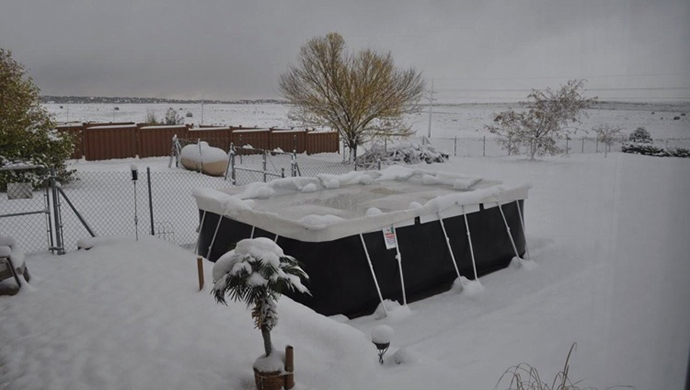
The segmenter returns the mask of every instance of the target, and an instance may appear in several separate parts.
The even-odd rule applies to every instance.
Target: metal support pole
[[[394,234],[396,253],[396,260],[398,261],[400,277],[401,285],[403,296],[403,303],[405,306],[407,305],[406,292],[403,274],[401,254],[399,248],[399,243],[397,239],[397,230],[393,224],[392,226],[393,234]]]
[[[202,217],[199,225],[198,232],[198,236],[197,241],[195,247],[194,253],[198,255],[199,254],[198,251],[200,243],[200,237],[203,227],[205,219],[206,213],[207,213],[205,209],[202,214]]]
[[[210,254],[216,238],[220,225],[223,219],[223,216],[221,215],[220,214],[219,219],[217,225],[215,229],[214,234],[211,241],[206,254],[206,258],[210,258],[209,257]]]
[[[458,278],[461,277],[454,254],[452,248],[450,244],[450,241],[443,222],[442,218],[441,218],[439,213],[437,212],[436,214],[440,223],[449,252]]]
[[[262,166],[263,174],[263,181],[264,183],[267,182],[267,177],[266,173],[267,167],[267,154],[266,150],[263,150]]]
[[[51,166],[50,173],[50,183],[52,196],[53,210],[53,219],[55,227],[55,247],[50,249],[57,250],[57,255],[61,255],[65,254],[62,226],[60,204],[59,199],[59,195],[56,182],[56,175],[55,168]]]
[[[296,177],[297,175],[297,167],[296,156],[296,152],[293,152],[292,156],[291,157],[291,175],[292,177]]]
[[[153,237],[155,235],[154,220],[153,206],[152,197],[152,193],[151,174],[150,167],[147,167],[147,174],[148,196],[149,205],[150,223],[150,232]]]
[[[581,153],[584,153],[584,149],[585,139],[583,136],[582,139]]]
[[[507,230],[508,235],[510,239],[516,257],[520,258],[520,257],[513,238],[511,232],[511,230],[509,226],[506,218],[501,206],[499,202],[496,202],[501,214],[503,220]]]
[[[455,136],[454,141],[454,156],[457,156],[457,136]]]
[[[483,139],[483,157],[486,157],[486,136],[484,136]]]
[[[381,291],[378,283],[368,251],[362,234],[360,234],[360,237],[362,244],[368,263],[374,282],[379,298],[385,314],[388,315],[387,309],[385,306]]]
[[[521,210],[519,202],[519,200],[516,200],[516,203],[520,220],[521,220],[521,225],[524,237],[525,237],[525,248],[527,256],[527,259],[530,260],[530,257],[526,238],[526,234],[525,223]]]
[[[96,237],[95,233],[93,231],[83,217],[78,211],[75,207],[62,189],[58,187],[58,190],[72,210],[91,236],[92,237]]]
[[[569,153],[569,138],[566,138],[566,145],[565,152],[567,156]]]
[[[465,224],[466,228],[466,233],[468,240],[472,262],[475,279],[476,280],[478,280],[478,276],[473,248],[472,242],[471,239],[471,235],[469,227],[467,215],[466,216],[464,204],[461,206]]]
[[[54,245],[53,237],[51,220],[50,213],[49,186],[47,185],[45,186],[44,195],[45,207],[44,212],[46,216],[47,231],[49,246],[51,249]]]

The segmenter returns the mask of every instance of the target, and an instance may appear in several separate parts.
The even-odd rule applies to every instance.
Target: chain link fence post
[[[50,176],[49,181],[51,189],[53,212],[53,220],[55,228],[54,230],[55,238],[55,246],[51,248],[51,251],[57,251],[58,256],[65,254],[63,235],[63,230],[59,196],[57,184],[55,167],[51,165],[50,172]]]
[[[262,163],[263,177],[263,181],[264,183],[267,182],[267,173],[266,175],[267,167],[267,152],[268,151],[264,150],[262,152]]]
[[[152,195],[151,174],[150,167],[147,167],[147,174],[148,196],[149,205],[150,223],[150,234],[155,237],[154,219],[153,206]]]

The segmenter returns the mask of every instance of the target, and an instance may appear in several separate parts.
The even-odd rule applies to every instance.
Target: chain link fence
[[[502,148],[496,137],[490,136],[482,137],[459,137],[451,138],[433,137],[429,139],[433,147],[437,150],[448,154],[452,156],[471,157],[497,157],[509,155],[508,151]],[[567,139],[562,139],[557,141],[557,146],[563,149],[568,154],[604,153],[606,145],[601,142],[597,137],[586,137],[574,137]],[[690,138],[671,138],[667,139],[655,139],[654,144],[669,147],[681,147],[688,148],[690,145]],[[608,151],[620,151],[622,144],[628,141],[628,137],[616,137],[608,148]]]
[[[55,186],[55,196],[49,182],[42,188],[33,191],[30,199],[9,199],[7,194],[0,194],[0,234],[13,236],[22,248],[29,252],[44,251],[58,247],[66,251],[76,250],[78,240],[91,235],[102,236],[136,237],[144,235],[153,235],[184,247],[193,248],[196,242],[199,214],[195,200],[191,195],[194,188],[209,188],[220,189],[232,186],[231,177],[235,177],[236,185],[243,185],[255,182],[270,181],[280,177],[311,176],[323,173],[339,174],[346,173],[353,169],[352,164],[331,162],[292,153],[274,152],[252,149],[235,154],[234,173],[228,172],[227,177],[215,177],[188,170],[152,171],[148,168],[137,170],[136,181],[132,171],[77,171],[72,182]],[[54,237],[58,230],[61,238],[58,244]],[[57,209],[59,230],[54,218]]]

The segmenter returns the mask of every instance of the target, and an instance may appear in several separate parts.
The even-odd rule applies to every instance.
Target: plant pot
[[[7,183],[7,196],[9,200],[16,199],[29,199],[33,197],[33,187],[31,183]]]
[[[280,371],[270,372],[261,372],[254,368],[255,382],[258,390],[278,390],[283,389],[285,382],[285,377]]]

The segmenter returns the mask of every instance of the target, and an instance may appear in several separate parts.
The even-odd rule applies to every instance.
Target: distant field
[[[645,126],[654,138],[690,138],[690,116],[681,116],[682,113],[690,114],[690,103],[676,104],[644,103],[602,103],[598,109],[588,110],[589,118],[583,118],[583,123],[575,125],[581,135],[595,126],[604,123],[622,127],[627,135],[639,126]],[[187,123],[201,123],[202,109],[200,105],[138,104],[44,104],[48,111],[55,115],[57,121],[96,121],[100,122],[121,121],[143,122],[148,111],[152,111],[159,117],[163,116],[169,107],[174,107]],[[450,138],[455,137],[466,138],[488,135],[483,126],[491,123],[493,113],[508,109],[508,104],[465,104],[463,105],[434,105],[432,117],[432,137]],[[203,123],[208,124],[234,125],[267,127],[289,127],[298,125],[289,121],[287,117],[289,106],[280,104],[208,104],[203,106]],[[418,135],[428,135],[428,108],[421,112],[411,116],[409,120]],[[192,117],[186,117],[187,112],[192,112]],[[679,120],[672,119],[680,116]]]

